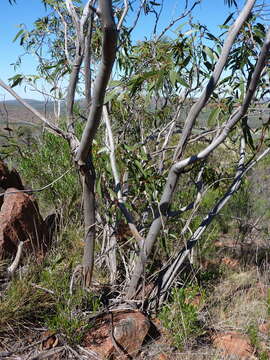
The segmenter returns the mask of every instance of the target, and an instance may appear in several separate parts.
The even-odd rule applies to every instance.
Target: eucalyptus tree
[[[263,4],[254,10],[255,0],[247,0],[242,10],[224,19],[223,34],[220,39],[210,33],[205,26],[197,24],[189,17],[199,1],[187,2],[182,14],[158,34],[157,25],[162,7],[159,3],[143,0],[137,4],[134,23],[128,24],[127,12],[132,10],[133,2],[99,0],[97,5],[95,0],[83,2],[67,0],[63,1],[45,0],[44,3],[55,11],[51,18],[39,20],[33,33],[22,31],[19,35],[27,45],[27,38],[39,40],[51,35],[53,29],[62,37],[62,41],[53,37],[51,51],[51,63],[47,64],[41,59],[41,73],[57,79],[68,77],[66,102],[67,110],[67,123],[62,127],[51,122],[19,97],[12,87],[0,80],[0,85],[41,119],[49,130],[64,138],[70,146],[70,150],[82,182],[85,231],[85,242],[83,266],[84,285],[90,288],[95,258],[94,253],[97,217],[109,222],[98,212],[107,196],[109,206],[103,208],[110,213],[117,210],[115,204],[129,226],[127,236],[133,243],[133,248],[129,247],[126,255],[116,243],[108,251],[119,251],[110,261],[123,260],[126,272],[124,297],[131,300],[146,284],[155,281],[149,298],[158,302],[164,298],[176,279],[185,261],[200,238],[216,216],[239,187],[246,172],[270,151],[264,145],[265,124],[261,124],[262,137],[254,139],[247,119],[253,112],[249,108],[252,102],[256,113],[256,105],[268,95],[264,85],[269,77],[268,63],[270,44],[270,30],[256,19],[256,11],[262,11]],[[201,221],[196,223],[191,235],[187,238],[187,232],[206,193],[202,185],[207,173],[207,161],[226,142],[230,141],[232,135],[239,141],[240,154],[233,179]],[[151,269],[151,259],[159,247],[161,238],[166,241],[166,228],[171,230],[170,219],[177,221],[182,214],[188,214],[184,221],[180,219],[173,249],[165,266],[160,265],[157,274],[153,275]],[[79,87],[83,67],[85,87],[84,96],[90,104],[81,139],[76,134],[75,96]],[[128,38],[142,13],[155,15],[153,39],[132,44]],[[181,184],[186,174],[194,179],[194,185],[188,200],[182,194],[187,191]],[[91,71],[90,51],[99,67],[91,93],[89,80]],[[98,129],[102,131],[106,149],[92,152]],[[166,32],[183,19],[189,19],[176,30],[175,39],[165,38]],[[98,168],[100,178],[96,179],[96,164],[106,150],[104,169]],[[206,125],[199,121],[202,111],[211,108]],[[127,126],[130,132],[136,128],[140,133],[139,137],[124,137]],[[109,179],[102,188],[101,183],[106,166]],[[111,79],[114,64],[118,70],[116,78]],[[245,142],[252,148],[251,154],[245,151]],[[185,199],[185,204],[179,204],[177,197]],[[222,155],[235,158],[230,152]],[[228,5],[235,5],[235,1],[227,1]],[[117,273],[117,268],[114,263],[112,267]],[[100,126],[103,115],[104,124]],[[155,156],[160,156],[158,163]]]

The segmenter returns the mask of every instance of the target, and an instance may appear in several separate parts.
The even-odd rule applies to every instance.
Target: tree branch
[[[74,155],[74,159],[79,167],[82,178],[83,188],[84,217],[85,221],[85,241],[83,265],[84,269],[84,283],[85,287],[90,287],[92,278],[94,259],[95,237],[95,170],[92,157],[92,143],[101,120],[102,111],[104,99],[108,82],[110,78],[113,65],[115,60],[117,43],[118,32],[114,20],[111,0],[99,0],[99,7],[103,31],[102,58],[101,63],[94,87],[92,102],[86,125],[83,132],[79,146]]]
[[[238,17],[234,23],[230,28],[219,58],[212,75],[207,85],[199,99],[191,108],[186,120],[181,138],[179,144],[176,149],[174,157],[175,160],[180,159],[182,155],[189,137],[192,129],[199,114],[209,99],[215,88],[225,65],[227,61],[230,51],[239,32],[243,24],[248,17],[253,7],[256,0],[248,0],[245,5]]]

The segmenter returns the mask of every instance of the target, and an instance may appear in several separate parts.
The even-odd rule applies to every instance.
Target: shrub
[[[198,319],[198,310],[197,306],[194,301],[195,297],[199,293],[202,297],[200,288],[197,286],[190,286],[192,287],[177,289],[173,290],[171,300],[165,305],[164,305],[159,315],[159,317],[164,327],[170,331],[175,345],[179,349],[181,349],[197,337],[203,333],[203,330],[200,323]]]

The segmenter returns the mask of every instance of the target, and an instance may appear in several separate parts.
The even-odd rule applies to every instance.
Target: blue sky
[[[19,30],[18,25],[24,23],[30,27],[33,22],[39,17],[44,16],[45,12],[44,7],[39,0],[17,0],[17,4],[12,6],[9,4],[8,0],[0,0],[0,73],[0,77],[5,81],[14,74],[13,66],[9,65],[15,62],[18,56],[23,53],[22,47],[20,47],[18,42],[13,42],[14,37]],[[24,62],[22,66],[22,72],[27,73],[33,73],[34,63],[33,57],[29,56],[24,58]],[[21,96],[31,98],[33,94],[25,94],[23,89],[15,88]],[[3,96],[4,90],[0,89],[0,100]],[[6,95],[6,98],[11,98],[10,96]]]
[[[46,14],[44,7],[39,0],[17,0],[16,4],[11,6],[7,0],[0,0],[0,77],[5,81],[14,74],[13,66],[9,65],[15,62],[18,56],[23,53],[23,49],[20,47],[18,42],[12,42],[19,29],[18,25],[24,22],[30,29],[32,23],[38,18]],[[197,18],[200,22],[208,26],[210,30],[217,36],[219,33],[218,25],[223,23],[231,11],[229,8],[224,6],[224,0],[202,0],[202,3],[197,6],[193,13],[195,19]],[[160,19],[159,25],[159,29],[163,29],[174,18],[181,13],[183,0],[164,0],[164,10]],[[133,38],[136,40],[151,36],[154,20],[154,15],[142,16],[133,34]],[[23,63],[19,72],[26,74],[33,74],[35,69],[35,59],[31,56],[23,57]],[[23,88],[16,87],[16,91],[25,98],[40,98],[37,94],[30,92],[25,93]],[[3,98],[4,90],[0,89],[0,100]],[[132,15],[130,15],[127,20],[132,22]],[[172,32],[168,31],[167,36],[173,36]],[[241,5],[245,2],[243,0],[237,2]],[[11,98],[7,93],[6,100]]]

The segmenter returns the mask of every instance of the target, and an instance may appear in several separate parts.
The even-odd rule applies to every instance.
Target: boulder
[[[219,333],[215,334],[212,339],[213,341],[213,345],[217,348],[223,351],[225,355],[236,356],[242,360],[253,359],[254,351],[248,336],[234,331],[227,332]]]
[[[8,255],[12,255],[16,254],[18,243],[21,241],[26,242],[24,249],[39,251],[39,250],[44,251],[46,248],[47,230],[43,220],[39,212],[38,205],[32,196],[26,193],[20,192],[15,188],[8,188],[5,193],[3,202],[0,213],[0,259],[1,259]]]
[[[145,315],[138,311],[128,310],[121,310],[116,312],[116,311],[103,315],[96,320],[96,323],[86,335],[84,339],[84,346],[91,351],[92,351],[100,356],[104,359],[110,358],[111,359],[129,359],[135,357],[140,350],[144,340],[150,328],[150,321],[145,316]]]

